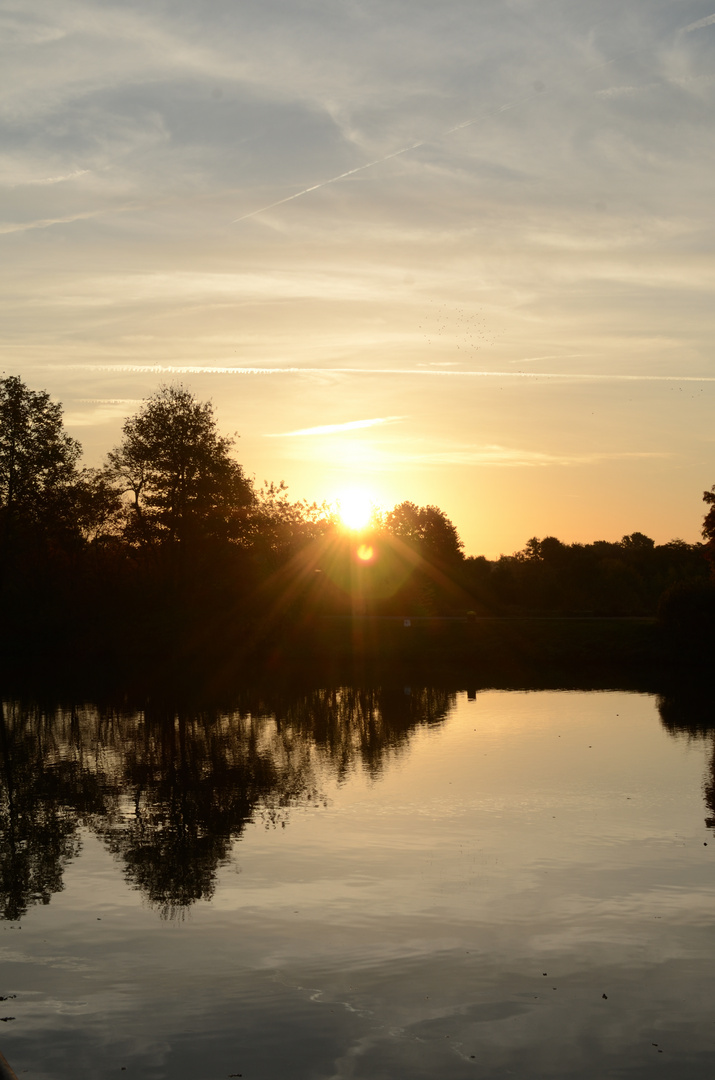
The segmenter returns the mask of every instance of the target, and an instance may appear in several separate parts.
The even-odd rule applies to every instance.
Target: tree
[[[327,504],[309,503],[305,500],[289,501],[286,482],[272,483],[266,481],[256,493],[256,502],[252,516],[253,526],[253,544],[260,561],[273,568],[285,563],[297,553],[336,527],[336,516]]]
[[[190,391],[181,385],[162,387],[145,402],[141,410],[124,423],[122,444],[108,455],[108,474],[123,492],[132,495],[129,537],[145,542],[184,544],[192,538],[220,537],[231,540],[239,540],[245,529],[245,510],[254,500],[252,484],[244,475],[241,467],[230,455],[234,440],[218,435],[212,404],[198,402]]]
[[[460,563],[463,559],[463,544],[454,525],[442,510],[432,505],[421,507],[409,501],[405,501],[395,507],[384,516],[384,526],[387,531],[404,542],[428,562],[447,564]]]
[[[81,453],[81,445],[64,431],[61,404],[52,402],[47,392],[30,390],[18,376],[0,378],[0,542],[3,567],[14,550],[30,541],[76,532],[73,505],[80,477],[76,466]]]
[[[620,546],[626,550],[641,553],[654,550],[655,546],[654,540],[641,532],[635,532],[623,536],[620,542]]]
[[[715,574],[715,484],[710,491],[703,492],[703,499],[710,508],[703,521],[702,534],[706,541],[705,550],[705,555],[710,563],[712,572]]]

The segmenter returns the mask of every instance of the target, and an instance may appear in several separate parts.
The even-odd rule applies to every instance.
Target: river
[[[0,822],[0,1049],[19,1076],[38,1080],[99,1080],[126,1075],[147,1080],[418,1080],[644,1077],[710,1078],[715,1066],[715,857],[712,730],[693,703],[636,692],[467,690],[403,687],[244,691],[228,706],[208,708],[149,702],[140,707],[112,703],[7,701],[3,705]]]

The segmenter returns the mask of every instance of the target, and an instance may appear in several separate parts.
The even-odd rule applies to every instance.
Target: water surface
[[[484,691],[475,695],[414,688],[370,691],[347,689],[289,696],[247,696],[233,711],[202,713],[149,706],[141,711],[78,706],[57,710],[6,702],[2,730],[0,989],[0,1048],[20,1075],[47,1080],[105,1077],[330,1080],[354,1078],[710,1077],[715,1061],[715,901],[711,733],[648,694]]]

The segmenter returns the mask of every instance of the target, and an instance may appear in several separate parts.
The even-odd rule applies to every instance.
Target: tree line
[[[184,385],[161,386],[122,427],[122,438],[99,469],[81,466],[81,445],[65,431],[61,406],[44,391],[31,390],[18,376],[0,378],[0,599],[4,616],[0,633],[5,649],[85,648],[122,654],[207,649],[280,632],[282,626],[321,615],[369,614],[408,615],[652,615],[664,595],[705,587],[715,551],[715,488],[704,497],[710,508],[703,527],[704,545],[676,539],[661,545],[637,531],[617,541],[566,545],[554,537],[531,538],[522,551],[493,560],[465,556],[457,529],[441,509],[405,501],[374,518],[359,537],[344,530],[329,506],[291,500],[283,483],[255,484],[235,458],[235,442],[219,432],[211,402],[200,402]]]

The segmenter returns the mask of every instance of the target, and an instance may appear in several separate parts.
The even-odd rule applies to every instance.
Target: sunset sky
[[[715,257],[715,0],[172,0],[139,2],[2,0],[0,10],[2,90],[0,120],[0,369],[63,401],[68,426],[94,465],[119,441],[122,420],[163,383],[181,381],[203,399],[212,398],[222,432],[238,434],[237,456],[255,481],[284,479],[293,497],[330,501],[356,486],[385,508],[405,499],[441,507],[456,524],[469,554],[512,553],[534,535],[586,542],[641,530],[659,541],[699,538],[703,490],[715,484]]]

